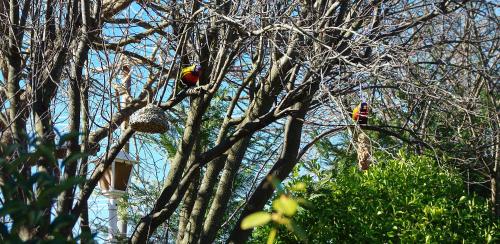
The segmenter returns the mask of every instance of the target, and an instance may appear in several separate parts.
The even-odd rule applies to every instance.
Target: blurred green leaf
[[[260,212],[256,212],[249,215],[242,220],[241,224],[241,228],[244,230],[253,228],[257,226],[263,225],[267,223],[271,220],[271,214],[261,211]]]
[[[306,189],[306,184],[303,182],[299,182],[297,183],[294,185],[293,185],[291,189],[293,190],[291,191],[305,191]]]
[[[274,210],[279,213],[283,214],[287,216],[292,216],[297,212],[298,204],[295,200],[288,197],[282,194],[279,198],[274,201],[272,205]]]
[[[275,241],[277,234],[278,230],[276,228],[272,228],[270,232],[267,240],[267,244],[273,244]]]

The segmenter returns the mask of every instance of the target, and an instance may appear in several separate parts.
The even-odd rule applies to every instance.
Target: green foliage
[[[461,178],[456,172],[439,166],[435,161],[427,157],[419,157],[400,154],[398,159],[378,159],[379,163],[366,172],[359,172],[354,167],[347,169],[326,184],[316,184],[316,181],[309,180],[307,191],[298,195],[309,202],[306,208],[300,208],[294,219],[299,225],[303,227],[308,239],[313,243],[329,243],[346,242],[353,243],[366,242],[370,243],[393,242],[424,242],[428,243],[445,242],[494,242],[500,240],[500,229],[498,221],[492,219],[487,203],[484,199],[474,196],[466,196]],[[254,233],[252,243],[263,243],[271,226],[266,226],[257,229]],[[298,242],[296,236],[280,231],[278,237],[278,243],[289,243]],[[303,177],[300,182],[311,177]]]
[[[299,202],[304,203],[303,199],[293,199],[283,188],[281,183],[278,179],[270,177],[269,180],[277,190],[279,197],[272,201],[272,206],[273,212],[271,213],[260,211],[250,214],[243,219],[241,223],[241,228],[245,230],[264,225],[271,222],[271,228],[267,237],[267,243],[270,244],[274,243],[278,234],[279,228],[285,228],[296,237],[300,240],[307,242],[306,235],[300,226],[293,219],[294,215],[296,214],[299,207]],[[290,192],[299,192],[305,190],[305,183],[299,181],[298,183],[289,188]]]
[[[53,199],[55,199],[64,191],[82,183],[84,179],[75,177],[60,181],[55,177],[44,172],[38,172],[33,174],[25,175],[19,170],[25,167],[30,167],[30,163],[42,158],[49,164],[56,165],[57,162],[54,155],[54,148],[37,142],[33,141],[30,146],[33,150],[29,152],[22,152],[16,157],[12,159],[5,155],[11,155],[19,148],[15,145],[0,145],[3,149],[3,153],[0,159],[0,171],[2,175],[0,179],[0,186],[2,190],[0,210],[0,243],[76,243],[81,237],[76,237],[69,241],[66,236],[61,233],[62,229],[70,227],[76,220],[77,216],[69,215],[60,215],[51,219],[50,223],[47,227],[44,220],[44,213],[53,203]],[[36,229],[38,234],[30,240],[23,242],[20,238],[19,233],[21,228]],[[70,156],[60,162],[63,167],[67,162],[76,160],[80,158],[82,154],[78,153]],[[91,236],[84,238],[87,240],[92,240]],[[69,137],[62,137],[61,141],[65,140]]]
[[[248,229],[253,228],[267,223],[272,220],[271,214],[266,212],[260,211],[253,213],[243,219],[241,226],[242,229]]]

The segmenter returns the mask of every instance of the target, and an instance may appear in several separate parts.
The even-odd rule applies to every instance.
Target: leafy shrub
[[[38,172],[27,175],[20,173],[19,170],[22,166],[29,167],[30,163],[42,157],[54,164],[57,162],[54,155],[54,148],[49,147],[34,141],[30,145],[31,151],[22,153],[14,159],[10,159],[5,155],[10,155],[13,151],[17,149],[17,145],[0,145],[2,149],[2,154],[0,157],[0,172],[2,176],[0,180],[0,186],[2,190],[0,206],[0,243],[75,243],[81,240],[81,236],[77,236],[70,240],[66,236],[61,233],[62,229],[69,227],[76,221],[77,216],[69,215],[62,215],[52,218],[48,226],[44,221],[44,212],[50,206],[54,204],[54,199],[65,190],[83,182],[83,179],[78,177],[72,177],[59,182],[55,177],[44,172]],[[37,235],[24,242],[20,238],[20,227],[25,227],[37,230]],[[81,157],[81,154],[74,154],[61,161],[61,166],[70,160],[76,160]],[[93,243],[93,236],[85,236],[86,242]],[[69,137],[62,137],[61,144]],[[23,197],[19,196],[20,192],[23,192]]]
[[[401,154],[399,159],[379,159],[379,163],[366,172],[360,172],[354,168],[347,169],[325,184],[318,184],[307,177],[298,180],[309,179],[307,192],[298,196],[306,199],[310,204],[305,208],[300,208],[294,219],[304,230],[310,243],[365,242],[371,243],[392,242],[494,242],[500,240],[499,222],[494,220],[484,199],[474,196],[466,196],[462,180],[458,174],[452,170],[441,167],[429,157],[406,156]],[[254,231],[252,242],[261,243],[266,239],[270,226],[265,226]],[[298,242],[297,236],[280,230],[279,243],[291,243]]]

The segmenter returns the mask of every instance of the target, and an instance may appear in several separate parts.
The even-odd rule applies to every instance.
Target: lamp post
[[[120,234],[118,230],[118,222],[117,207],[118,201],[126,192],[131,176],[132,169],[134,164],[139,162],[135,160],[125,151],[120,151],[108,169],[104,173],[99,182],[99,187],[101,188],[103,195],[109,199],[108,203],[109,217],[108,215],[109,225],[108,227],[109,233],[108,239],[110,243],[117,243],[117,237]]]

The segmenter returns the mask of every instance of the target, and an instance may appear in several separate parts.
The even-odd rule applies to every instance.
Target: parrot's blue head
[[[199,64],[195,66],[194,71],[194,72],[199,73],[200,73],[202,68],[201,65],[199,65]]]
[[[368,104],[366,102],[362,102],[360,106],[360,109],[363,110],[367,110],[368,108]]]

